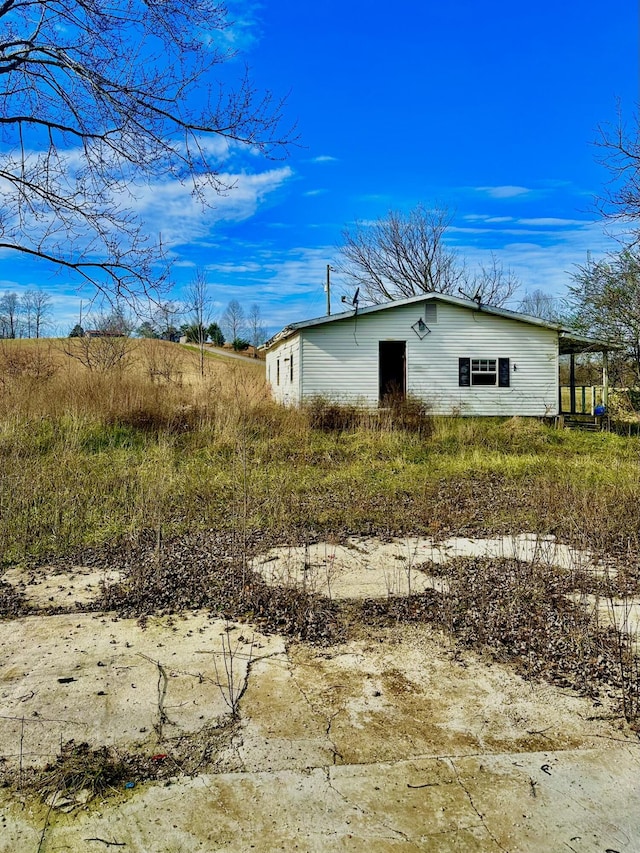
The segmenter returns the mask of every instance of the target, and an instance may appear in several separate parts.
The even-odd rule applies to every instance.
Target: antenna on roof
[[[358,286],[351,300],[351,303],[357,313],[359,301],[359,292],[360,288]],[[341,301],[346,304],[349,301],[347,295],[341,296]]]
[[[470,301],[475,301],[480,308],[481,302],[481,293],[480,288],[477,289],[473,297],[472,297],[460,288],[458,288],[458,292],[463,296]]]

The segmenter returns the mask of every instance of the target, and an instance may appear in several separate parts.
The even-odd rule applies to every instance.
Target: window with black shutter
[[[459,387],[482,386],[496,386],[505,388],[510,387],[510,358],[459,358]]]

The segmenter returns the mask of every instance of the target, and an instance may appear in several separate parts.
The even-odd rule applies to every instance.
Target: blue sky
[[[589,249],[596,257],[613,245],[593,211],[593,199],[608,178],[592,144],[599,124],[616,121],[617,102],[630,122],[638,104],[638,8],[632,0],[540,0],[535,4],[461,0],[452,4],[398,0],[394,4],[348,0],[308,4],[271,0],[263,4],[233,0],[229,7],[238,24],[231,34],[243,56],[225,74],[249,64],[256,84],[287,96],[286,117],[297,122],[299,144],[285,161],[265,161],[253,153],[220,143],[217,150],[219,169],[234,180],[237,187],[203,213],[186,188],[169,182],[141,190],[136,205],[151,231],[161,231],[175,260],[176,299],[199,267],[206,270],[218,316],[231,298],[260,305],[270,333],[289,322],[323,314],[325,265],[335,259],[342,229],[357,220],[374,220],[392,209],[408,210],[419,202],[447,204],[455,218],[448,239],[472,267],[493,253],[519,276],[524,289],[562,294],[574,264],[584,262]],[[90,296],[66,278],[17,256],[3,255],[0,291],[39,285],[55,297],[57,328],[64,333],[76,321],[80,299]],[[334,278],[336,307],[342,290],[339,277]]]

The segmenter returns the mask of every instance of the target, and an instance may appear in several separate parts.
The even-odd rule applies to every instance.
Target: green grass
[[[561,431],[527,420],[433,418],[402,428],[381,429],[373,419],[350,414],[341,430],[312,429],[313,412],[284,410],[268,400],[260,365],[222,361],[209,365],[204,381],[196,376],[197,357],[180,349],[179,382],[153,383],[145,373],[144,346],[138,346],[129,372],[95,377],[56,353],[55,372],[43,371],[44,378],[14,375],[0,387],[0,559],[4,563],[58,553],[161,526],[166,533],[206,528],[263,530],[282,539],[350,533],[414,534],[552,532],[566,540],[596,548],[636,549],[640,527],[639,441],[610,434]],[[155,341],[154,365],[165,352]]]

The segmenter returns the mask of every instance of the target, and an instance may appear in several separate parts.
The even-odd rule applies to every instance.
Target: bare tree
[[[240,339],[246,334],[247,324],[245,313],[243,308],[237,299],[233,299],[229,303],[221,318],[221,325],[225,332],[227,338],[232,344]]]
[[[532,291],[526,291],[523,296],[518,305],[518,311],[533,317],[555,323],[561,323],[565,321],[568,311],[568,307],[565,301],[559,298],[553,296],[539,289],[535,289]]]
[[[106,293],[121,296],[158,291],[166,279],[161,242],[144,233],[142,222],[135,209],[136,188],[167,177],[189,183],[204,202],[207,193],[231,190],[229,179],[219,169],[215,139],[251,147],[268,156],[283,153],[291,134],[281,130],[281,104],[268,93],[259,94],[246,75],[233,87],[223,82],[219,67],[233,56],[226,30],[230,25],[224,5],[216,0],[191,0],[187,3],[116,0],[106,4],[95,0],[6,0],[0,4],[0,117],[4,147],[0,157],[0,246],[37,257],[78,274]]]
[[[202,269],[197,271],[187,290],[187,307],[191,317],[191,328],[192,336],[199,347],[199,361],[200,375],[204,377],[205,369],[205,351],[204,346],[208,336],[207,328],[210,320],[211,299],[206,274]]]
[[[95,337],[129,337],[135,326],[135,322],[127,310],[126,305],[119,301],[110,310],[97,315],[87,333],[89,336],[93,332]]]
[[[53,310],[51,300],[51,296],[41,289],[38,288],[33,291],[33,296],[32,300],[34,325],[36,338],[40,338],[44,330],[50,326]]]
[[[467,279],[466,288],[459,288],[459,290],[473,291],[473,298],[484,304],[495,306],[501,306],[508,302],[519,288],[520,283],[517,277],[510,268],[505,268],[492,251],[490,260],[487,264],[480,263],[477,271],[473,273],[464,272]]]
[[[357,223],[352,231],[345,229],[342,234],[340,271],[359,287],[370,301],[376,303],[415,295],[421,292],[452,292],[465,281],[456,255],[444,242],[444,235],[451,221],[451,215],[443,208],[430,209],[420,205],[407,215],[397,211],[391,211],[384,217],[371,224]]]
[[[250,307],[247,317],[247,324],[250,343],[256,349],[266,340],[266,332],[265,325],[263,321],[260,307],[257,303],[253,303]]]
[[[34,324],[33,319],[34,308],[33,303],[33,290],[27,289],[20,296],[20,311],[22,328],[24,335],[28,338],[32,338],[32,328]]]
[[[601,163],[607,167],[611,175],[611,179],[602,196],[597,201],[598,211],[608,219],[617,220],[630,224],[636,243],[640,238],[640,120],[638,114],[633,117],[631,128],[627,127],[619,111],[617,122],[613,124],[605,124],[600,126],[595,144],[599,149]]]
[[[464,261],[445,241],[446,233],[451,224],[452,216],[444,207],[429,208],[423,205],[419,205],[408,214],[393,210],[373,224],[357,223],[353,230],[345,229],[342,234],[343,242],[339,249],[341,260],[338,265],[340,272],[355,285],[359,286],[367,301],[378,303],[425,293],[436,292],[458,295],[460,290],[487,304],[502,305],[513,295],[518,285],[517,279],[509,270],[505,271],[493,254],[490,265],[482,266],[474,275],[469,272]]]
[[[19,318],[20,300],[17,293],[13,292],[6,292],[0,299],[0,326],[1,336],[5,338],[16,338],[18,333],[19,325]]]
[[[30,288],[24,291],[20,298],[21,313],[23,325],[25,326],[27,338],[33,337],[40,338],[43,331],[50,321],[52,311],[51,298],[46,292],[39,288],[33,289]]]
[[[135,342],[130,339],[131,324],[122,311],[116,310],[110,313],[87,318],[88,329],[81,334],[73,334],[76,329],[72,330],[72,336],[63,341],[62,350],[68,356],[78,361],[90,371],[102,373],[125,370],[129,365],[130,357],[135,348]]]
[[[161,301],[156,305],[152,307],[152,311],[151,324],[156,328],[160,338],[170,341],[178,342],[180,334],[177,324],[182,311],[181,307],[171,301]]]

